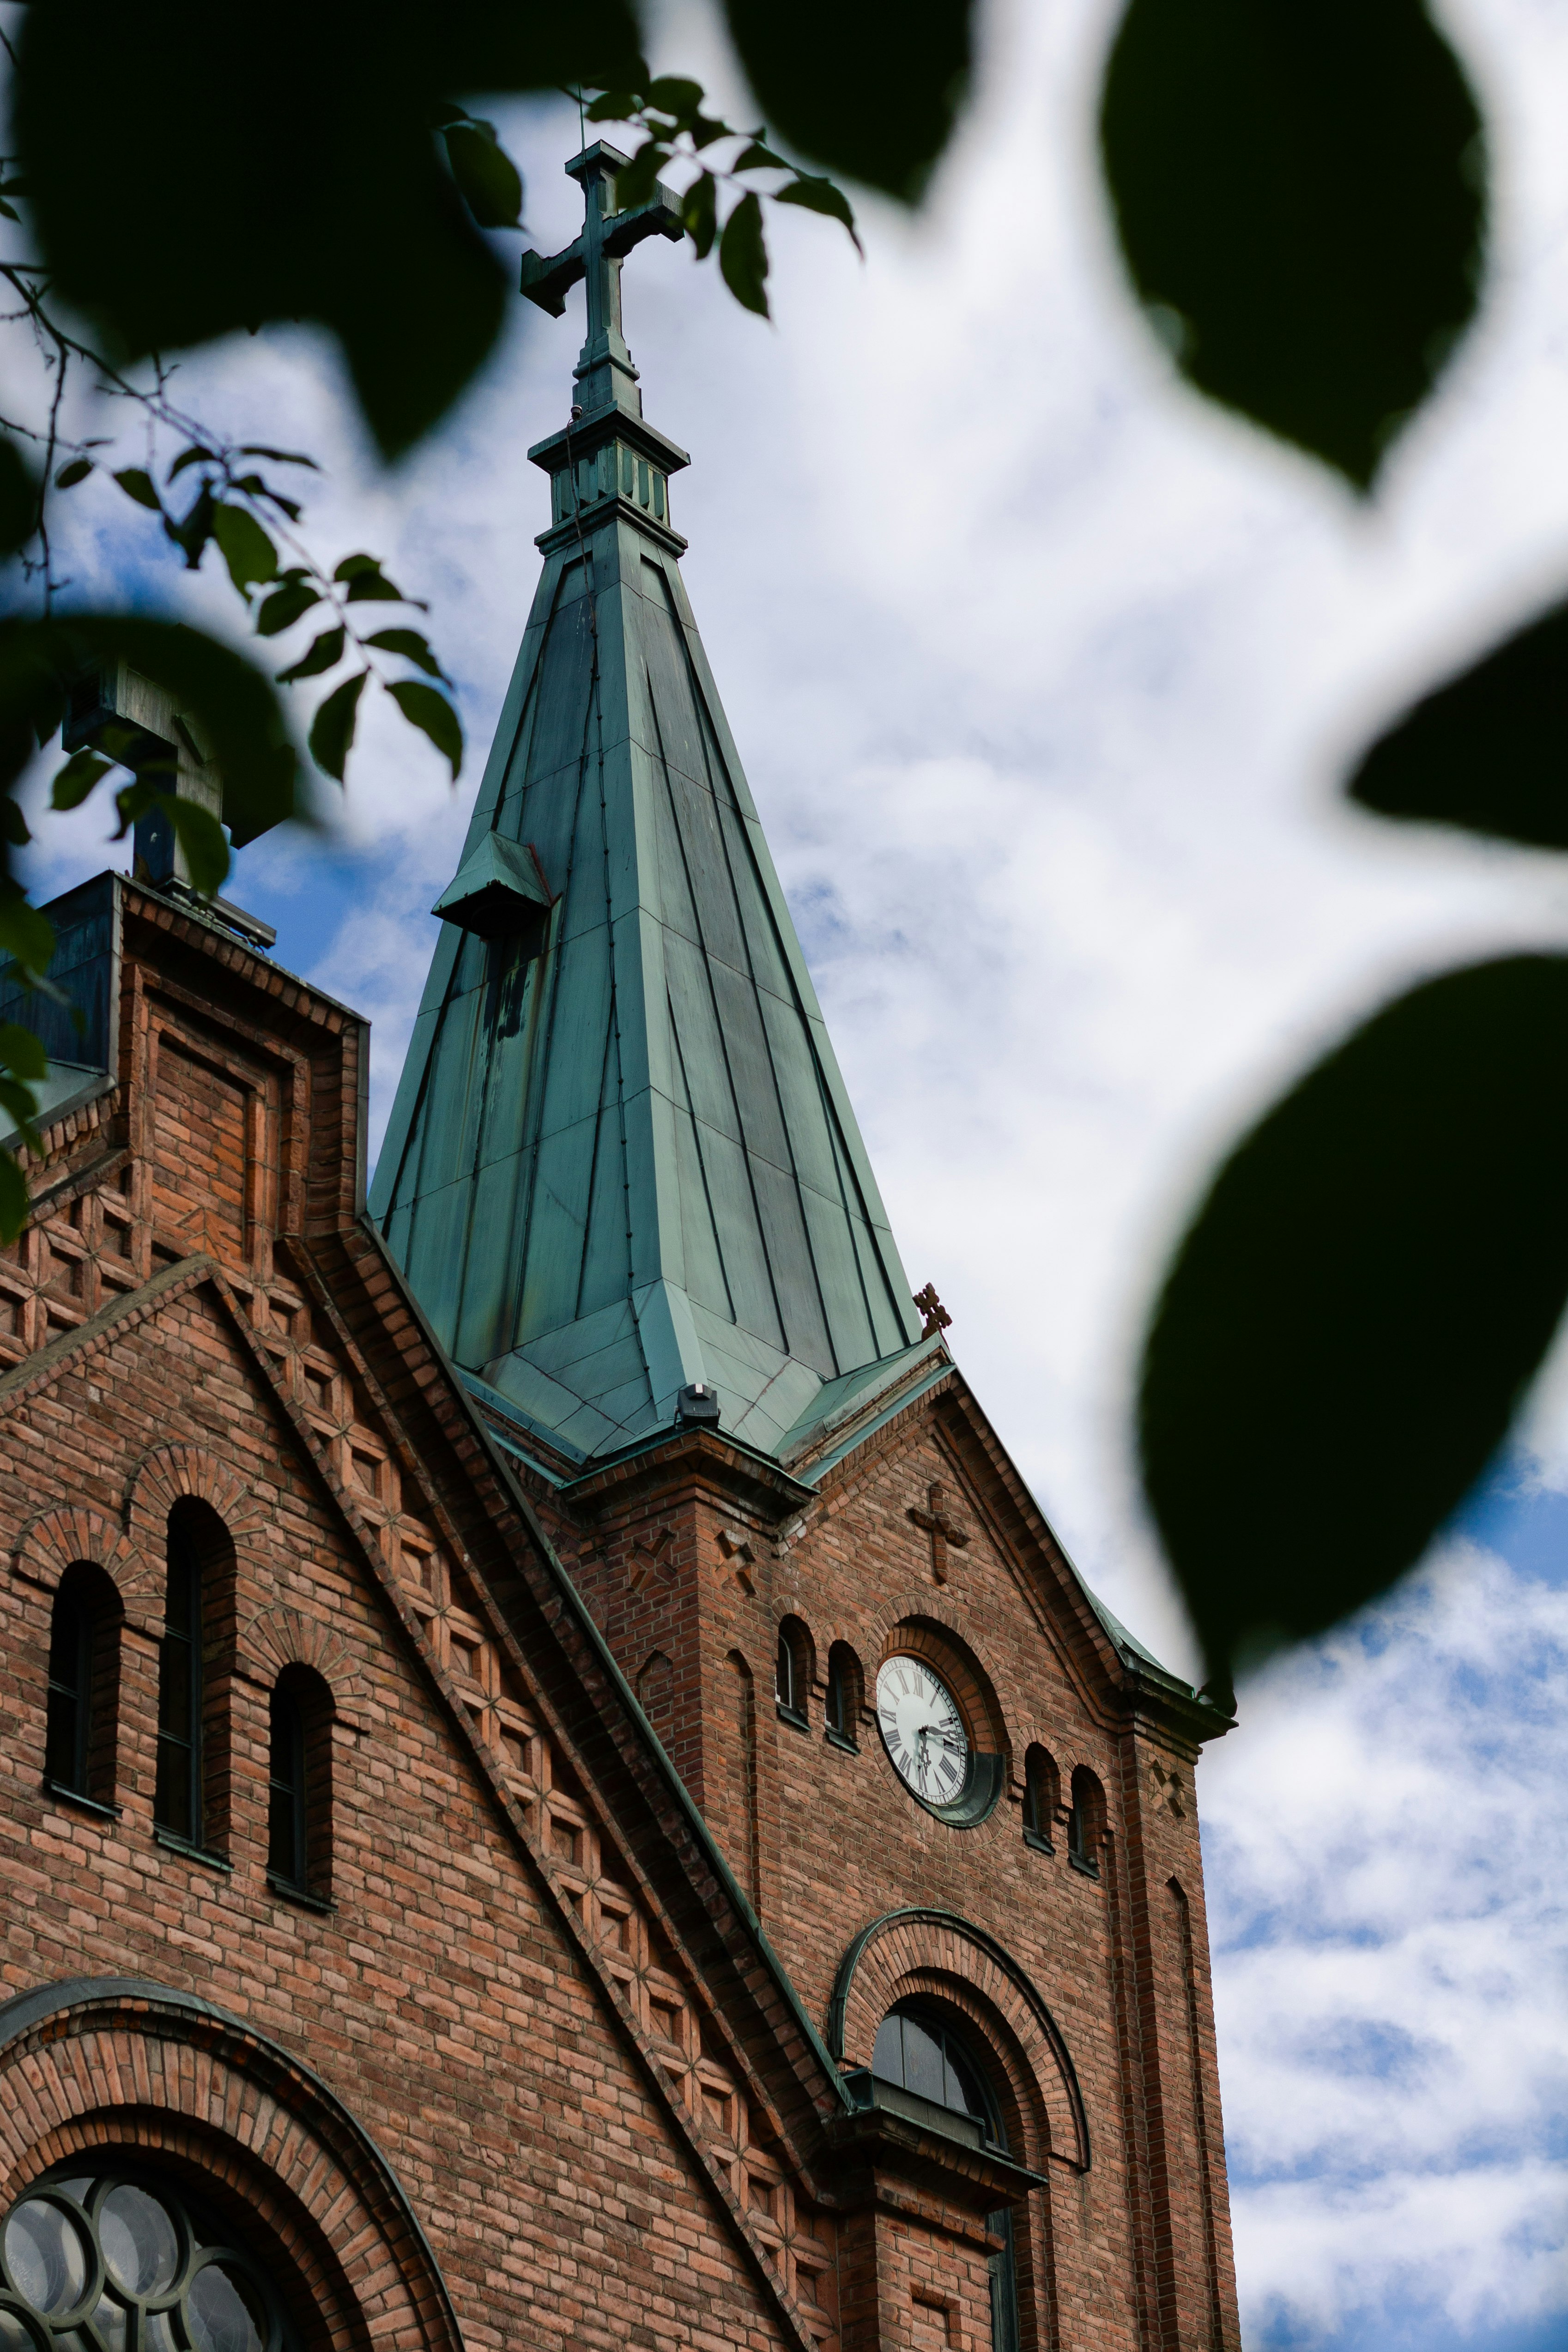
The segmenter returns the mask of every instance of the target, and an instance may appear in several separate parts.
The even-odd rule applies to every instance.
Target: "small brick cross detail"
[[[928,1283],[920,1292],[914,1294],[913,1302],[923,1318],[922,1339],[951,1326],[952,1318],[943,1306],[933,1284]]]
[[[931,1541],[933,1576],[937,1584],[947,1582],[946,1547],[966,1548],[969,1540],[968,1532],[946,1516],[945,1508],[945,1486],[940,1482],[933,1482],[928,1488],[926,1510],[910,1507],[907,1515],[915,1524],[929,1534]]]

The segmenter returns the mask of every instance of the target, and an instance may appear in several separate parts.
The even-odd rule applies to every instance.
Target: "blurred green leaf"
[[[770,315],[765,284],[768,269],[759,197],[753,192],[742,196],[725,225],[720,243],[720,268],[727,284],[742,306],[764,317]]]
[[[1141,1435],[1145,1490],[1211,1664],[1221,1678],[1280,1642],[1317,1633],[1381,1592],[1416,1560],[1490,1461],[1554,1332],[1568,1293],[1568,957],[1522,955],[1447,974],[1385,1007],[1297,1084],[1231,1154],[1179,1247],[1152,1321],[1142,1373]]]
[[[450,761],[454,782],[460,772],[465,746],[461,726],[452,704],[434,688],[417,681],[396,681],[387,688],[407,721],[422,730]]]
[[[1385,816],[1449,824],[1535,845],[1568,849],[1568,606],[1567,603],[1553,607],[1457,677],[1420,699],[1367,751],[1347,785],[1352,799]]]
[[[407,602],[396,585],[378,572],[366,572],[354,576],[347,584],[346,600],[350,604],[362,601],[377,601]]]
[[[212,533],[224,557],[235,589],[246,597],[252,585],[275,579],[277,569],[277,551],[268,534],[246,509],[220,502],[212,516]]]
[[[119,614],[74,614],[62,620],[0,623],[0,740],[14,728],[37,727],[42,719],[57,724],[63,710],[64,681],[118,656],[167,689],[198,730],[224,779],[225,815],[237,847],[285,818],[299,815],[295,798],[298,761],[273,686],[245,656],[185,625]]]
[[[655,141],[647,142],[636,151],[628,165],[615,176],[615,199],[617,210],[628,210],[649,200],[661,171],[671,159],[671,148]]]
[[[227,876],[231,862],[229,844],[218,819],[194,801],[172,793],[162,796],[162,803],[185,857],[193,887],[204,897],[215,896]]]
[[[324,772],[341,782],[347,759],[354,740],[358,707],[369,673],[362,670],[333,690],[318,709],[308,738],[310,754]]]
[[[738,156],[731,168],[736,173],[758,169],[787,170],[790,168],[784,160],[774,153],[760,140],[753,140]]]
[[[810,175],[800,175],[776,193],[774,201],[782,204],[799,205],[839,221],[846,229],[858,252],[863,257],[863,249],[856,229],[852,209],[841,191],[829,179]]]
[[[19,1023],[0,1023],[0,1066],[26,1083],[40,1082],[47,1074],[47,1055],[42,1042],[33,1031]]]
[[[684,77],[660,76],[652,82],[646,93],[647,101],[684,124],[695,118],[702,104],[705,93],[701,84]]]
[[[1324,459],[1364,489],[1402,423],[1423,401],[1475,308],[1486,225],[1479,116],[1457,58],[1416,0],[1317,0],[1310,8],[1261,5],[1260,0],[1130,0],[1110,61],[1101,117],[1103,160],[1124,254],[1134,285],[1186,375],[1198,389]]]
[[[9,1149],[0,1147],[0,1244],[7,1244],[16,1238],[26,1226],[30,1210],[30,1198],[26,1182],[14,1154]]]
[[[113,762],[90,748],[83,747],[74,753],[54,777],[50,795],[50,807],[61,811],[73,810],[84,802]]]
[[[277,675],[277,683],[292,683],[323,674],[337,665],[343,656],[346,633],[341,625],[319,635],[302,658]]]
[[[7,793],[0,796],[0,838],[7,846],[19,848],[27,845],[32,837],[22,811],[14,797]]]
[[[476,119],[445,126],[443,133],[455,182],[475,217],[482,226],[498,228],[520,226],[524,186],[516,163],[500,144],[492,125]]]
[[[63,490],[74,487],[89,476],[94,469],[92,460],[78,457],[59,468],[54,478],[54,488]]]
[[[442,678],[444,675],[426,639],[418,632],[402,628],[393,628],[375,633],[365,641],[371,647],[399,655],[414,663],[431,677]]]
[[[54,951],[55,935],[47,918],[27,901],[18,884],[7,878],[0,887],[0,953],[11,956],[26,974],[35,977],[45,972]]]
[[[289,627],[308,611],[322,602],[319,591],[306,579],[290,579],[266,598],[258,610],[256,624],[257,634],[265,638],[276,635]]]
[[[947,142],[967,87],[971,60],[971,0],[931,0],[916,10],[879,0],[800,0],[788,8],[772,0],[725,0],[728,24],[750,83],[769,121],[801,152],[909,203],[916,200]]]
[[[317,471],[320,470],[317,461],[308,454],[283,449],[268,445],[241,445],[237,455],[258,457],[274,462],[293,464]]]
[[[156,512],[162,512],[161,503],[156,490],[145,470],[139,467],[129,467],[116,472],[112,478],[126,494],[141,506]]]
[[[184,552],[187,569],[197,570],[213,530],[216,504],[210,485],[204,480],[184,517],[176,522],[165,517],[165,529],[170,538]]]
[[[192,444],[179,454],[169,467],[166,480],[171,483],[185,469],[193,464],[214,461],[214,452],[201,444]]]
[[[711,173],[705,170],[688,187],[682,199],[682,215],[684,226],[693,240],[698,257],[706,259],[712,248],[716,233],[716,184]]]
[[[507,278],[440,163],[429,128],[433,101],[445,91],[541,89],[643,79],[635,21],[623,0],[574,0],[571,8],[388,9],[384,0],[276,0],[261,33],[253,12],[180,0],[129,10],[117,0],[56,0],[23,13],[13,94],[15,132],[32,192],[32,224],[57,294],[93,321],[97,340],[125,359],[176,350],[275,320],[319,321],[339,337],[364,413],[385,455],[398,454],[445,413],[491,349],[501,318]]]
[[[0,554],[8,554],[26,542],[37,522],[38,485],[21,450],[8,436],[0,436]]]

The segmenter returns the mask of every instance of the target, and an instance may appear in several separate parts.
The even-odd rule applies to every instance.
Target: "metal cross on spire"
[[[622,260],[637,244],[656,234],[678,240],[684,233],[679,199],[660,183],[646,202],[621,212],[614,209],[614,181],[631,160],[605,142],[595,142],[565,164],[566,172],[582,185],[585,202],[585,227],[570,246],[549,258],[531,249],[521,257],[521,292],[554,317],[564,314],[566,292],[580,279],[586,283],[587,335],[575,373],[584,415],[612,405],[641,416],[637,374],[622,333],[620,281]]]

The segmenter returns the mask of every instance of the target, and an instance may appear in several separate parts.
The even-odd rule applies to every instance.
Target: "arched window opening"
[[[137,2164],[107,2169],[100,2155],[95,2163],[77,2160],[32,2188],[11,2210],[0,2233],[0,2343],[16,2352],[81,2352],[82,2346],[189,2347],[191,2352],[299,2352],[299,2338],[279,2295],[272,2266],[240,2245],[225,2221],[182,2190]]]
[[[1026,1757],[1023,1834],[1026,1844],[1044,1853],[1054,1853],[1053,1832],[1060,1797],[1060,1778],[1054,1762],[1045,1748],[1035,1743],[1029,1748]]]
[[[904,2094],[904,2110],[917,2120],[930,2120],[929,2109],[942,2108],[971,2127],[964,2136],[1006,2155],[1008,2143],[1000,2108],[981,2054],[939,2012],[920,2001],[899,2001],[878,2026],[871,2069],[880,2086],[879,2103],[897,2107]],[[1011,2210],[1004,2207],[987,2216],[990,2235],[1001,2243],[989,2258],[992,2352],[1019,2352],[1020,2334]]]
[[[269,1718],[268,1879],[275,1890],[325,1902],[330,1883],[331,1796],[331,1696],[324,1681],[308,1668],[293,1664],[283,1671],[270,1698]]]
[[[113,1813],[121,1605],[111,1580],[99,1568],[82,1560],[67,1568],[57,1591],[51,1622],[47,1712],[45,1781],[52,1792]]]
[[[1096,1776],[1082,1766],[1073,1771],[1071,1786],[1071,1798],[1069,1836],[1069,1858],[1075,1868],[1097,1879],[1100,1875],[1099,1852],[1104,1831],[1103,1794]]]
[[[779,1626],[776,1662],[776,1698],[779,1716],[797,1729],[808,1728],[808,1708],[811,1675],[812,1647],[809,1632],[799,1618],[789,1617]]]
[[[199,1499],[181,1498],[170,1514],[167,1528],[165,1629],[161,1645],[155,1826],[166,1837],[199,1851],[220,1851],[226,1842],[229,1771],[228,1678],[233,1640],[235,1565],[232,1543],[218,1515]]]
[[[849,1752],[859,1753],[858,1728],[863,1700],[863,1675],[859,1658],[849,1643],[834,1642],[829,1653],[825,1736],[830,1743]]]

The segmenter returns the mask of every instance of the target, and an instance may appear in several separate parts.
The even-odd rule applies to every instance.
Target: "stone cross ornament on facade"
[[[938,1585],[947,1582],[947,1548],[965,1549],[969,1541],[969,1533],[947,1516],[945,1507],[946,1486],[939,1482],[932,1482],[928,1488],[926,1510],[909,1507],[907,1517],[930,1536],[933,1576]]]

